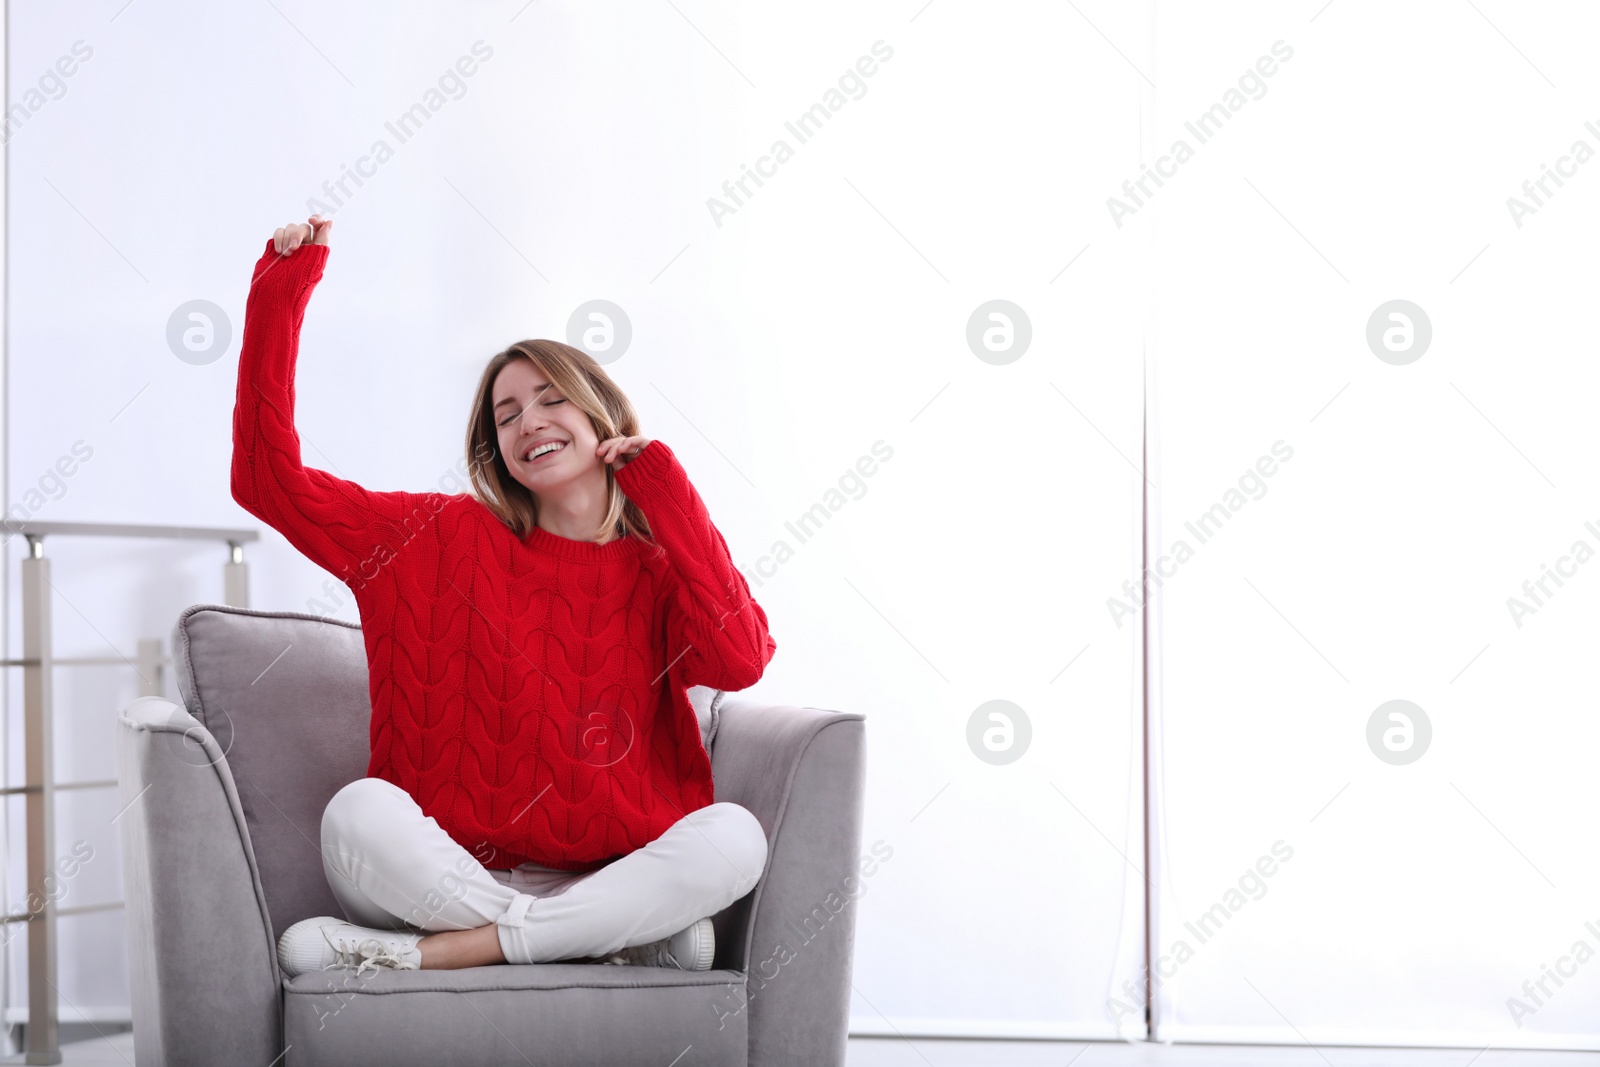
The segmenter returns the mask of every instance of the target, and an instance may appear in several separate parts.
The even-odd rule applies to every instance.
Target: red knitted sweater
[[[776,649],[763,613],[675,454],[657,438],[614,473],[618,484],[645,514],[659,549],[629,535],[603,544],[566,539],[537,527],[520,539],[472,494],[377,492],[303,464],[293,414],[298,337],[310,294],[323,272],[330,246],[307,244],[280,258],[269,240],[252,278],[242,342],[233,429],[232,494],[238,503],[351,588],[359,610],[369,667],[371,754],[367,774],[399,785],[455,840],[487,867],[508,868],[528,861],[565,870],[591,870],[646,845],[682,816],[714,802],[711,766],[686,689],[695,684],[736,691],[756,683]]]

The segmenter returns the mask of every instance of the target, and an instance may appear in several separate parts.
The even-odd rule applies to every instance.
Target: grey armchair
[[[376,1064],[709,1065],[843,1064],[855,920],[854,903],[829,911],[858,875],[865,750],[863,715],[724,699],[711,749],[717,799],[741,803],[757,816],[769,836],[768,864],[755,889],[715,917],[716,956],[709,972],[565,963],[383,972],[358,979],[352,970],[333,969],[284,978],[275,951],[278,934],[300,918],[343,914],[324,877],[319,848],[321,813],[332,794],[367,771],[370,711],[367,664],[359,625],[309,615],[202,604],[185,609],[173,629],[173,655],[183,707],[157,697],[138,697],[119,713],[117,746],[136,1059],[138,1067],[235,1064],[257,1067]]]

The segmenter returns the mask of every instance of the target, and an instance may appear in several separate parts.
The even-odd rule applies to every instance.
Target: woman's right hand
[[[333,220],[325,218],[319,214],[311,215],[307,223],[291,223],[274,231],[273,239],[275,251],[281,255],[288,256],[303,243],[327,245]]]

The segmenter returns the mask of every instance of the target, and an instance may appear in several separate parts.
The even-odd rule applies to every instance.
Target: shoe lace
[[[654,942],[624,948],[606,958],[601,962],[608,964],[665,967],[682,967],[668,949],[669,939],[662,939]]]
[[[371,937],[355,940],[337,939],[334,946],[335,960],[331,967],[356,967],[358,978],[367,976],[369,967],[373,975],[379,969],[384,967],[400,969],[408,966],[399,954],[398,945],[392,942],[387,943]]]

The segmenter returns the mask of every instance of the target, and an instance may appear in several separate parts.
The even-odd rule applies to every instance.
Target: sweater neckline
[[[635,536],[627,535],[602,543],[570,539],[535,526],[523,541],[524,545],[532,550],[570,560],[591,562],[621,559],[637,554],[643,542]]]

